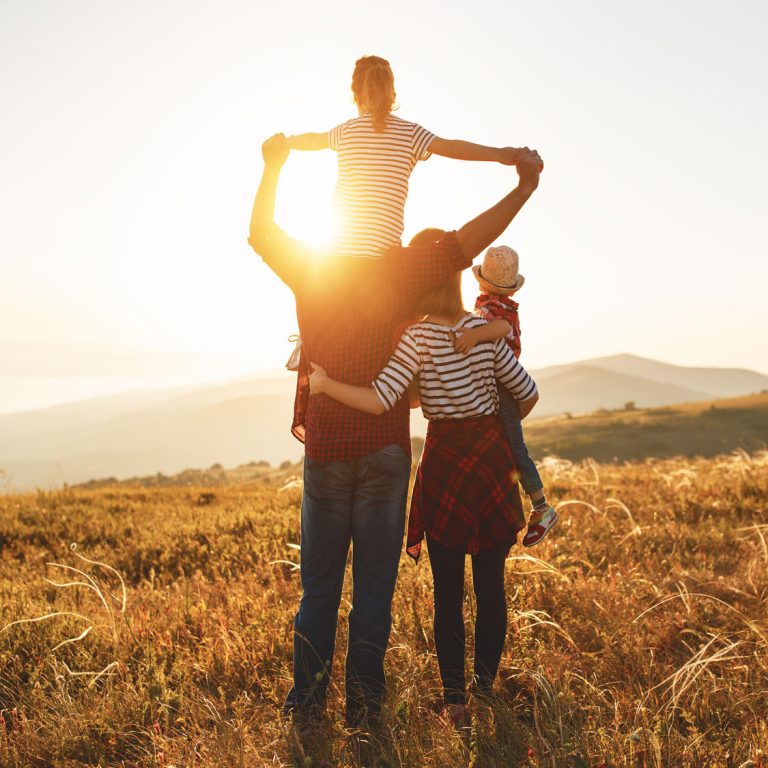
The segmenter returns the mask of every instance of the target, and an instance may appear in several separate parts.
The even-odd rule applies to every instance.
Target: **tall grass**
[[[281,489],[258,484],[215,488],[110,488],[0,497],[0,708],[0,766],[111,766],[526,766],[540,768],[698,768],[768,766],[768,452],[692,460],[653,460],[620,466],[549,460],[542,469],[550,496],[557,500],[562,523],[534,550],[514,549],[508,561],[509,631],[493,702],[474,706],[471,725],[459,731],[439,715],[440,688],[431,629],[431,582],[428,565],[401,560],[387,668],[389,685],[384,723],[376,734],[354,733],[343,727],[343,661],[350,584],[345,585],[328,719],[312,738],[301,738],[279,714],[291,677],[291,623],[301,589],[297,572],[300,488],[290,483]],[[468,645],[472,644],[473,597],[467,593]]]

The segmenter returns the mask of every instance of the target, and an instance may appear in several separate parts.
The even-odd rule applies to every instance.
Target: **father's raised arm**
[[[541,164],[538,152],[521,148],[517,168],[519,182],[515,189],[495,205],[466,224],[456,232],[426,243],[393,250],[386,258],[391,278],[398,287],[405,301],[417,301],[425,291],[441,283],[452,273],[467,268],[475,257],[501,235],[537,187]],[[434,230],[438,235],[443,234],[441,230]],[[423,234],[433,232],[427,229]]]
[[[463,255],[467,260],[471,260],[491,244],[503,233],[538,186],[541,159],[536,151],[520,149],[520,155],[516,166],[519,176],[519,182],[516,188],[495,205],[459,229],[456,234]]]
[[[250,223],[248,242],[270,268],[291,288],[295,290],[306,262],[308,250],[304,244],[287,236],[277,225],[274,219],[276,194],[280,173],[289,153],[289,148],[284,134],[277,134],[263,142],[262,149],[264,167],[261,180],[254,201]]]

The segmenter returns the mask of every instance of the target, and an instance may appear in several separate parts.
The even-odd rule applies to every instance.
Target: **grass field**
[[[216,487],[109,487],[0,497],[0,627],[0,755],[2,767],[99,765],[152,766],[467,766],[743,768],[768,766],[768,452],[612,465],[548,461],[543,474],[563,520],[554,533],[535,550],[514,549],[507,565],[510,627],[493,706],[475,708],[471,730],[459,733],[437,716],[438,678],[431,632],[431,581],[428,564],[402,559],[387,666],[389,687],[384,728],[372,737],[348,732],[342,725],[343,691],[340,686],[349,592],[345,587],[327,726],[313,741],[302,743],[278,713],[291,678],[291,624],[300,590],[297,570],[300,488],[256,482]]]

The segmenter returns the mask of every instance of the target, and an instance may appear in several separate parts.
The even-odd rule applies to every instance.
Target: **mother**
[[[498,668],[506,633],[506,604],[504,586],[504,568],[509,549],[525,524],[517,485],[511,478],[514,461],[498,415],[499,401],[496,380],[505,386],[517,401],[523,418],[538,400],[537,387],[503,339],[478,344],[468,356],[454,351],[454,335],[487,323],[464,310],[461,297],[461,273],[457,273],[420,299],[427,317],[405,331],[392,358],[369,387],[357,387],[331,380],[322,368],[314,365],[310,380],[312,395],[327,395],[351,407],[376,415],[389,411],[405,395],[411,382],[418,379],[422,409],[429,422],[426,442],[412,496],[407,552],[417,560],[425,531],[434,583],[434,633],[447,713],[459,723],[466,718],[465,702],[463,594],[465,553],[471,555],[476,600],[474,678],[477,694],[489,697]],[[435,230],[423,233],[426,238],[434,237]]]

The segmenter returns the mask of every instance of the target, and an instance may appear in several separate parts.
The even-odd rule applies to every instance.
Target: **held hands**
[[[539,175],[543,169],[543,162],[538,152],[527,148],[524,148],[519,151],[518,159],[516,164],[519,177],[521,182],[531,184],[537,187],[539,179]]]
[[[323,388],[328,377],[324,368],[314,362],[310,362],[310,374],[309,378],[310,390],[310,396],[322,394],[324,390]]]
[[[273,164],[282,165],[287,158],[290,150],[285,135],[281,133],[277,133],[262,143],[262,154],[265,164]]]
[[[518,148],[512,147],[506,147],[498,149],[498,162],[505,165],[516,165],[523,158],[527,157],[532,153],[538,158],[540,165],[540,172],[543,171],[544,166],[539,155],[535,150],[531,150],[527,147]]]

